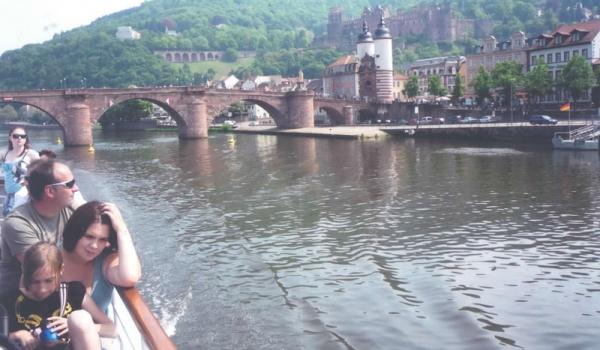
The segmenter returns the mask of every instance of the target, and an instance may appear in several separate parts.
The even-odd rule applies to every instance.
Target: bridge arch
[[[322,106],[318,108],[326,113],[328,118],[331,125],[343,125],[344,123],[344,117],[341,111],[340,111],[335,108],[328,106]]]
[[[96,119],[92,120],[92,123],[100,122],[100,121],[107,111],[114,107],[129,101],[139,100],[149,102],[160,107],[176,122],[179,129],[187,127],[187,123],[180,113],[168,104],[163,101],[157,99],[146,97],[141,96],[139,97],[131,97],[120,99],[114,102],[112,106],[105,109],[97,115]]]
[[[43,104],[22,100],[15,99],[10,101],[10,104],[20,104],[24,106],[30,106],[35,108],[43,112],[51,118],[57,124],[61,131],[64,139],[66,138],[65,126],[67,122],[64,117],[52,110],[51,106],[44,106]],[[27,126],[24,127],[27,128]]]
[[[259,106],[266,111],[277,125],[283,124],[283,120],[285,117],[285,111],[282,110],[282,106],[276,106],[274,102],[266,101],[260,98],[248,96],[230,96],[229,98],[208,104],[212,107],[209,108],[208,123],[212,122],[217,115],[229,107],[239,102],[243,102]]]

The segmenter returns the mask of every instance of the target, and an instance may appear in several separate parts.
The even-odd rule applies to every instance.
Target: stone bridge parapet
[[[320,108],[326,110],[336,124],[349,125],[355,123],[357,111],[365,104],[357,101],[350,101],[320,98],[315,98],[312,91],[271,92],[221,89],[211,89],[200,87],[150,87],[122,89],[118,88],[17,91],[0,91],[0,102],[8,103],[15,102],[34,106],[47,113],[56,120],[63,132],[66,146],[86,146],[92,144],[92,127],[111,106],[133,99],[139,99],[151,102],[161,107],[177,122],[180,138],[185,139],[207,137],[209,124],[213,118],[232,104],[243,101],[259,105],[269,113],[278,127],[288,129],[314,127],[314,110]]]

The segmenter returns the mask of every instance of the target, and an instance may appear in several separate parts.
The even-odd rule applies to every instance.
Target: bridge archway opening
[[[116,103],[102,113],[95,123],[101,125],[103,131],[129,131],[153,129],[170,129],[185,128],[186,124],[181,115],[167,104],[165,102],[147,98],[133,98],[123,100]]]
[[[4,102],[0,100],[0,123],[4,125],[7,130],[13,127],[18,126],[24,127],[26,130],[39,129],[59,130],[63,140],[65,137],[65,131],[58,118],[48,112],[44,109],[34,104],[17,101]],[[0,133],[1,138],[2,133]]]
[[[270,104],[260,100],[254,99],[241,99],[224,106],[222,106],[214,111],[209,117],[212,121],[213,124],[222,124],[225,120],[229,120],[249,126],[276,126],[283,117],[280,111],[275,107]]]
[[[315,110],[315,125],[332,125],[330,126],[339,125],[344,125],[344,118],[341,112],[334,108],[328,107],[320,107]]]

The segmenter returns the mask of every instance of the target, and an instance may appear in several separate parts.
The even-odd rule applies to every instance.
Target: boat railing
[[[600,129],[598,125],[587,125],[582,127],[581,127],[571,131],[563,132],[557,132],[553,135],[563,139],[576,140],[583,140],[597,138],[600,133]]]
[[[155,350],[177,350],[175,345],[166,333],[154,315],[150,310],[143,300],[137,288],[117,288],[120,296],[130,313],[146,343],[149,348]]]

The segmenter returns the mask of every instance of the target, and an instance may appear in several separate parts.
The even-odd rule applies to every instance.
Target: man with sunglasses
[[[20,206],[7,216],[2,225],[0,245],[0,302],[6,306],[5,300],[9,300],[18,290],[21,273],[21,264],[25,250],[37,242],[44,241],[57,243],[66,223],[73,212],[71,205],[74,195],[79,190],[75,182],[75,178],[68,166],[50,159],[40,159],[30,165],[27,185],[31,199],[28,203]]]

